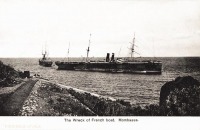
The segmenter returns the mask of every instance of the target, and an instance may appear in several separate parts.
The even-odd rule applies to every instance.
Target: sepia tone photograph
[[[116,117],[120,116],[131,117],[137,116],[160,117],[196,117],[200,116],[200,24],[200,0],[141,0],[85,0],[81,1],[63,0],[0,0],[0,114],[1,118],[15,116],[28,116],[35,117],[39,116],[48,117],[89,117]]]

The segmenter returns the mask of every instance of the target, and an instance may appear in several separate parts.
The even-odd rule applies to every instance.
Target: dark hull
[[[52,61],[39,60],[39,65],[46,67],[51,67],[53,63]]]
[[[54,63],[58,66],[58,70],[75,70],[76,67],[82,65],[84,65],[84,62],[61,62],[57,61]]]
[[[83,62],[56,62],[56,66],[57,65],[59,70],[69,70],[86,71],[102,72],[117,73],[126,73],[143,74],[161,74],[162,72],[162,63],[160,62],[141,61],[139,62],[126,62],[122,63],[114,62],[91,62],[87,63]]]

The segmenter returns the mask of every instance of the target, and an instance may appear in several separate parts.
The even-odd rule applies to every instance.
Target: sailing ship
[[[46,48],[44,54],[42,50],[42,55],[43,55],[42,59],[39,59],[39,65],[46,67],[51,67],[53,63],[53,61],[49,58],[47,58],[47,53]]]
[[[54,63],[58,66],[59,71],[60,70],[68,70],[87,71],[103,72],[120,73],[124,73],[143,74],[161,74],[162,72],[162,63],[163,62],[154,60],[142,61],[136,61],[134,58],[134,53],[136,53],[134,49],[135,45],[135,34],[134,36],[131,48],[131,61],[126,59],[116,59],[113,52],[111,58],[109,53],[107,53],[106,58],[104,61],[90,61],[88,57],[89,57],[90,45],[91,41],[90,39],[89,41],[89,45],[87,49],[87,54],[86,61],[84,62],[62,62],[58,61]],[[90,34],[90,38],[91,40],[91,35]]]

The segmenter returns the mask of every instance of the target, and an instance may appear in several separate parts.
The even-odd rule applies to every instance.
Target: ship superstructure
[[[58,61],[54,63],[58,66],[58,69],[63,70],[68,70],[87,71],[108,72],[115,73],[128,73],[147,74],[161,74],[162,72],[162,62],[160,61],[151,60],[145,61],[136,61],[134,58],[134,53],[138,53],[134,51],[135,41],[135,34],[134,36],[131,48],[131,60],[120,59],[116,59],[114,54],[113,52],[110,58],[110,53],[107,53],[105,61],[90,61],[88,55],[89,57],[90,46],[91,40],[89,40],[89,45],[87,50],[87,54],[86,61],[84,62],[60,62]],[[90,37],[91,39],[91,34]]]
[[[53,61],[49,58],[47,58],[47,54],[46,47],[44,53],[42,49],[42,55],[43,55],[42,59],[39,59],[39,65],[46,67],[51,67],[53,63]]]

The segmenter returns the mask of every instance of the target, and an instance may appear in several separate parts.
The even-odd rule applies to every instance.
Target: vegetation
[[[12,86],[18,83],[19,82],[15,79],[18,77],[19,77],[19,73],[15,70],[11,66],[3,64],[4,63],[0,61],[0,87],[5,87]]]
[[[102,116],[200,116],[200,82],[189,76],[187,77],[179,77],[174,81],[170,81],[175,83],[168,83],[162,87],[165,88],[166,86],[172,88],[167,90],[170,92],[167,94],[165,93],[166,98],[160,100],[160,105],[156,104],[151,104],[144,107],[136,106],[132,106],[130,103],[123,100],[119,100],[113,101],[109,99],[98,97],[86,92],[78,92],[71,88],[69,89],[64,89],[86,106],[97,115]],[[161,90],[161,97],[163,97],[163,93]],[[55,85],[54,87],[59,87]],[[167,85],[170,84],[170,86]]]
[[[86,92],[79,92],[71,88],[69,89],[65,88],[61,88],[61,87],[55,84],[45,82],[37,89],[38,96],[36,96],[40,98],[38,108],[36,112],[32,115],[41,116],[61,116],[65,115],[76,116],[126,116],[159,116],[160,114],[159,110],[160,110],[158,105],[150,105],[143,108],[139,106],[132,106],[130,103],[123,100],[119,100],[113,101],[107,98],[99,97]]]
[[[178,116],[200,116],[200,105],[199,98],[200,92],[199,86],[195,84],[187,86],[187,89],[173,89],[167,94],[166,99],[159,102],[168,102],[165,106],[157,104],[151,104],[144,107],[136,106],[131,105],[129,102],[122,100],[115,100],[115,101],[88,93],[89,92],[77,91],[72,88],[62,88],[55,84],[45,82],[38,90],[39,96],[43,101],[42,109],[38,110],[34,115],[54,115],[58,116],[62,115],[79,116],[97,116],[95,115],[102,116]],[[182,83],[181,87],[182,86],[187,83]],[[162,104],[164,103],[159,103]]]
[[[48,83],[43,83],[38,89],[37,91],[39,100],[39,103],[37,111],[32,115],[37,116],[61,116],[65,115],[76,116],[92,116],[96,115],[95,113],[88,108],[83,104],[77,100],[72,96],[68,93],[68,91],[59,87],[54,84]]]
[[[159,106],[157,105],[150,105],[143,108],[139,106],[131,106],[130,102],[128,102],[121,100],[112,101],[109,99],[101,98],[94,96],[89,93],[81,93],[77,92],[72,89],[69,89],[68,92],[74,96],[83,103],[87,106],[98,115],[101,116],[159,116]]]
[[[37,90],[37,94],[35,98],[38,98],[38,106],[36,112],[32,115],[41,116],[60,116],[64,115],[79,116],[139,116],[200,116],[200,82],[189,76],[184,77],[179,77],[172,81],[168,82],[162,86],[160,94],[160,104],[149,104],[144,107],[136,106],[131,105],[129,102],[122,100],[112,100],[98,96],[93,95],[87,92],[76,91],[75,89],[62,88],[55,84],[44,82]],[[25,87],[20,87],[11,92],[7,93],[0,93],[0,115],[7,113],[7,115],[13,115],[17,114],[24,101],[28,96],[34,85],[36,81],[31,81],[23,86]],[[10,65],[4,65],[0,60],[0,87],[2,91],[3,87],[12,88],[9,86],[13,86],[21,81],[16,78],[23,77],[21,78],[28,77],[26,73],[19,72],[15,70]]]
[[[15,69],[8,65],[3,64],[2,60],[1,62],[0,60],[0,90],[1,88],[0,95],[0,115],[4,115],[5,114],[3,108],[4,110],[3,106],[7,100],[14,92],[15,91],[17,90],[19,86],[14,86],[17,84],[21,83],[21,81],[19,78],[18,80],[19,74]]]
[[[18,115],[19,112],[26,98],[27,98],[31,91],[37,81],[38,80],[30,80],[26,82],[21,85],[16,90],[16,91],[8,96],[7,95],[6,101],[2,104],[3,108],[3,115],[11,116]]]
[[[0,116],[5,115],[4,110],[4,106],[3,105],[6,101],[8,97],[11,97],[9,96],[13,93],[8,93],[10,94],[1,94],[0,97]]]

